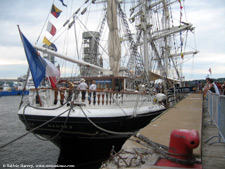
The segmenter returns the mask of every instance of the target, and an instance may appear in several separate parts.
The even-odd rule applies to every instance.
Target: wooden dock
[[[147,137],[151,140],[164,145],[169,146],[170,134],[173,130],[178,129],[194,129],[198,131],[199,133],[200,138],[201,138],[201,134],[202,114],[202,95],[198,94],[191,94],[188,96],[173,107],[168,110],[157,119],[144,128],[140,130],[141,134]],[[124,148],[132,147],[138,145],[130,140],[127,140],[127,141],[124,146]],[[192,152],[197,155],[201,156],[201,145],[199,145],[199,147]]]
[[[140,133],[151,140],[164,145],[169,146],[170,134],[173,130],[178,129],[194,129],[199,132],[200,140],[200,144],[197,148],[193,150],[194,155],[198,157],[202,163],[203,169],[225,169],[225,144],[220,143],[218,144],[209,145],[208,143],[204,143],[204,140],[208,139],[211,136],[219,134],[217,130],[214,125],[205,125],[207,126],[202,125],[209,119],[208,113],[204,113],[205,109],[205,105],[201,94],[189,94],[186,98],[182,100],[172,108],[171,108],[165,112],[159,117],[144,128],[140,130]],[[132,137],[126,141],[123,147],[124,150],[128,150],[133,148],[142,147],[142,146],[134,141],[136,138]],[[151,166],[152,162],[148,162],[150,163],[137,167],[143,169],[179,169],[176,167],[167,167]]]

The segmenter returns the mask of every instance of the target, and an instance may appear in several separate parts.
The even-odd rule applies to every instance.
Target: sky
[[[194,46],[196,46],[199,53],[183,64],[183,74],[186,80],[205,79],[209,72],[210,67],[212,71],[211,78],[220,78],[225,77],[225,18],[224,20],[225,12],[225,4],[224,0],[185,0],[185,11],[187,19],[195,27],[194,36]],[[17,27],[18,24],[24,34],[33,45],[35,43],[42,29],[52,4],[52,0],[0,0],[0,44],[0,79],[5,79],[16,78],[25,74],[26,74],[28,66]],[[66,7],[62,6],[58,0],[54,1],[61,10],[65,11]],[[78,6],[84,2],[84,0],[77,0],[73,1],[73,5],[79,4]],[[72,0],[63,0],[67,3],[71,3]]]

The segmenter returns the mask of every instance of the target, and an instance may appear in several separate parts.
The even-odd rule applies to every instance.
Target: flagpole
[[[24,91],[25,93],[27,83],[29,76],[30,71],[28,70],[30,70],[28,66],[27,74],[26,79],[26,80],[24,84],[23,91],[20,103],[19,108],[20,109],[22,104],[23,104]],[[21,31],[20,30],[19,25],[17,25],[19,32],[21,38],[22,38],[21,35]],[[23,41],[22,42],[23,44]]]
[[[37,94],[36,96],[40,104],[40,107],[42,107],[42,103],[39,95],[38,90],[35,85],[35,89]],[[19,25],[17,25],[18,29],[21,39],[23,46],[24,48],[25,46],[24,47],[24,43],[21,32]],[[25,87],[26,89],[26,85],[28,78],[29,74],[30,70],[29,72],[29,65],[28,67],[27,77],[26,81],[24,89]],[[23,100],[22,102],[23,96],[22,94],[21,102],[19,108],[21,107]],[[25,48],[24,49],[25,55],[26,53]]]

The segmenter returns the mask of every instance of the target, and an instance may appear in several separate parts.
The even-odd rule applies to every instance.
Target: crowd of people
[[[195,81],[195,84],[193,85],[189,85],[185,84],[185,88],[186,87],[190,88],[193,87],[193,92],[200,93],[204,93],[204,94],[208,92],[210,90],[211,92],[223,95],[225,95],[225,81],[224,83],[220,82],[216,82],[209,78],[206,78],[206,82],[200,81]],[[154,84],[153,85],[153,89],[155,92],[156,93],[162,93],[163,91],[163,87],[162,83],[156,83]]]
[[[163,93],[164,87],[163,89],[163,84],[161,83],[156,83],[152,86],[154,86],[153,91],[157,93]]]

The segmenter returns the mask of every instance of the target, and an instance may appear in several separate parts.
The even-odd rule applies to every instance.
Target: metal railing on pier
[[[211,144],[218,143],[225,143],[225,97],[224,95],[220,95],[215,93],[213,93],[210,91],[208,91],[207,94],[207,100],[208,112],[211,118],[210,122],[216,125],[216,126],[218,130],[218,135],[213,136],[206,140],[205,142],[208,142],[214,138],[218,138],[218,141],[209,143]]]

